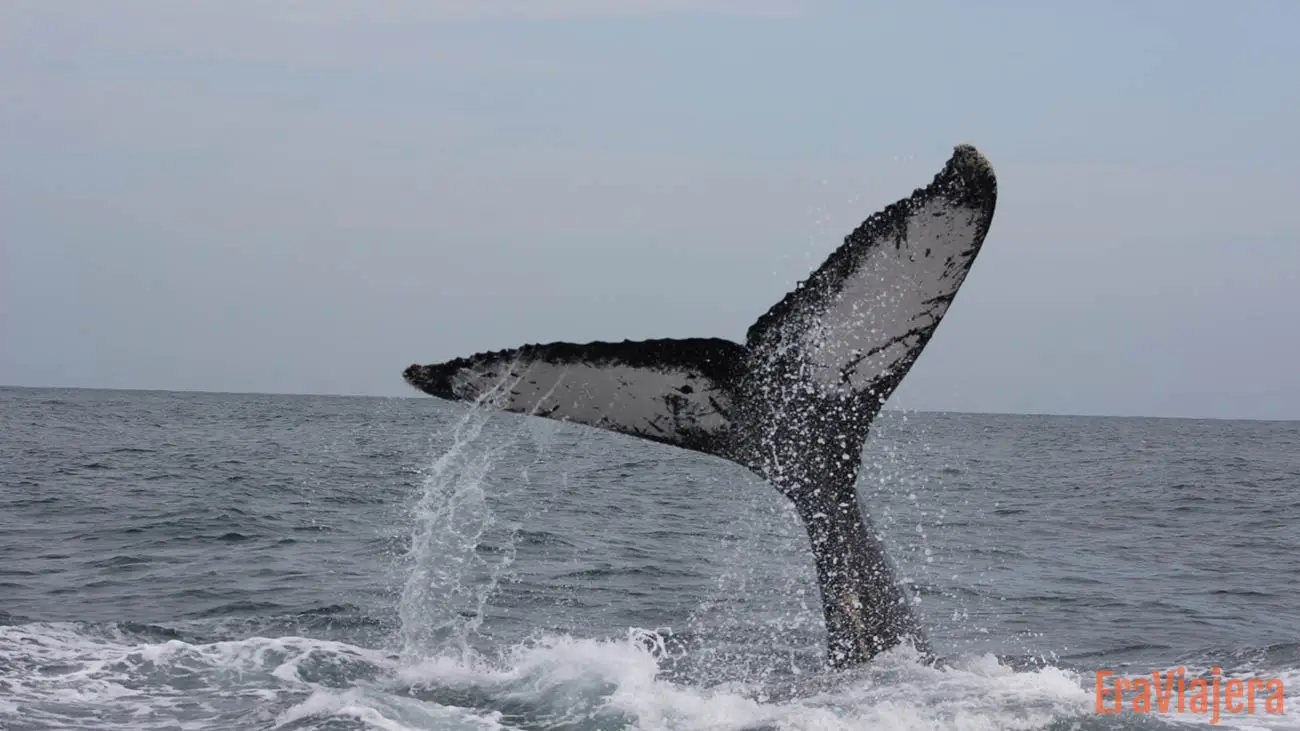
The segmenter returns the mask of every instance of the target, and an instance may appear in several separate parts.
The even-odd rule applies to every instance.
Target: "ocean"
[[[1097,713],[1097,672],[1131,679],[1184,667],[1185,676],[1282,682],[1285,708],[1221,714],[1218,727],[1300,729],[1300,423],[886,412],[867,445],[858,494],[886,540],[942,663],[928,666],[903,647],[848,673],[824,670],[821,611],[806,539],[792,510],[775,490],[726,461],[582,427],[476,410],[427,398],[379,398],[0,388],[0,729],[32,729],[1140,729],[1212,726],[1210,714],[1193,711]]]

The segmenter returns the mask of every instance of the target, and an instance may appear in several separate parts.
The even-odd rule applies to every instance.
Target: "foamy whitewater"
[[[0,729],[1000,729],[1183,728],[1209,724],[1205,715],[1096,714],[1095,671],[1134,676],[1183,665],[1192,676],[1220,666],[1225,677],[1282,678],[1287,690],[1286,714],[1222,715],[1221,725],[1237,728],[1299,728],[1294,691],[1300,687],[1300,489],[1300,424],[890,413],[878,422],[860,492],[917,599],[942,666],[926,666],[906,647],[847,674],[824,671],[820,608],[803,530],[776,491],[723,461],[592,430],[450,406],[430,399],[368,399],[21,389],[0,392]]]

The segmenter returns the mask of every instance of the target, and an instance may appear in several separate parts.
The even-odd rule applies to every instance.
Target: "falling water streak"
[[[423,480],[421,495],[411,510],[411,543],[405,562],[411,567],[399,601],[401,652],[404,662],[416,662],[438,651],[452,651],[467,659],[473,652],[469,641],[482,624],[484,609],[503,572],[515,559],[515,530],[502,546],[497,560],[491,563],[479,555],[478,548],[485,534],[497,524],[497,518],[486,500],[482,482],[510,445],[510,439],[474,448],[494,411],[485,405],[508,391],[514,384],[504,380],[482,395],[451,429],[450,446],[431,463]]]

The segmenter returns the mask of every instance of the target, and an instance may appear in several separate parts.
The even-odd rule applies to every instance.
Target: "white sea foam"
[[[959,729],[969,731],[1068,727],[1077,721],[1091,728],[1203,725],[1203,715],[1095,718],[1092,678],[1056,666],[1017,671],[990,655],[960,656],[941,669],[920,664],[914,653],[900,649],[855,672],[693,686],[668,679],[662,647],[651,632],[631,631],[624,638],[596,639],[559,634],[543,635],[491,657],[453,650],[408,665],[397,654],[330,641],[287,636],[199,644],[175,640],[136,643],[87,626],[62,624],[30,624],[0,628],[0,729],[286,728],[461,729],[479,731],[520,728],[702,730]],[[1223,716],[1222,725],[1241,729],[1297,729],[1294,711],[1289,715]],[[1261,673],[1297,688],[1300,670]]]
[[[507,728],[498,722],[499,712],[476,713],[466,709],[421,702],[393,695],[384,696],[361,689],[350,689],[344,691],[316,690],[304,700],[280,714],[275,721],[278,728],[315,720],[350,719],[363,723],[365,727],[387,731],[416,731],[433,728],[447,728],[480,731],[493,731]]]
[[[1089,716],[1093,697],[1075,673],[1051,667],[1017,673],[991,656],[966,657],[941,670],[925,666],[904,651],[882,657],[873,668],[832,678],[823,676],[802,689],[731,683],[712,687],[684,686],[659,677],[659,662],[641,639],[601,640],[549,636],[514,649],[501,663],[440,657],[398,671],[397,678],[426,693],[435,688],[475,689],[499,700],[532,709],[539,716],[606,728],[622,719],[630,729],[743,729],[755,727],[789,729],[1023,729],[1040,728],[1058,719]]]
[[[113,635],[121,633],[77,625],[38,623],[0,628],[0,697],[0,728],[68,729],[85,728],[256,727],[270,720],[268,707],[281,706],[321,688],[350,688],[367,678],[391,672],[396,660],[382,652],[331,641],[294,637],[260,638],[201,644],[172,640],[160,643],[134,643]]]

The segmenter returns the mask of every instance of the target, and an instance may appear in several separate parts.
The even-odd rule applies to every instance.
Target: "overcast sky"
[[[748,325],[820,262],[865,216],[928,182],[960,141],[981,147],[1000,179],[1000,202],[987,243],[947,318],[891,404],[910,409],[1282,418],[1300,418],[1300,213],[1299,2],[816,2],[812,0],[533,0],[98,2],[5,1],[0,17],[0,384],[404,395],[403,367],[534,341],[714,336],[741,340]]]

